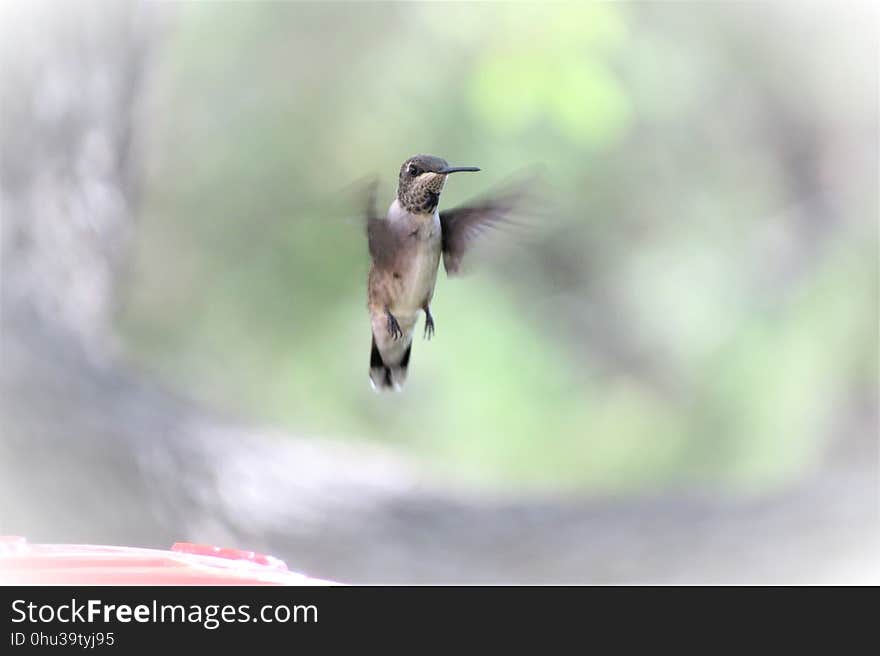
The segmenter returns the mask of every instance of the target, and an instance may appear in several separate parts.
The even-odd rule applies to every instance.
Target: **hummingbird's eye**
[[[414,164],[409,164],[408,169],[408,173],[412,176],[416,176],[420,174],[420,169]]]

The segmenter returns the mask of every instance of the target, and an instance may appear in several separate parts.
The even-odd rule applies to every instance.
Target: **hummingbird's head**
[[[398,199],[403,208],[407,211],[416,214],[423,214],[432,213],[436,208],[448,174],[461,171],[480,171],[478,167],[451,167],[443,158],[427,155],[416,155],[406,160],[401,167],[399,176]]]

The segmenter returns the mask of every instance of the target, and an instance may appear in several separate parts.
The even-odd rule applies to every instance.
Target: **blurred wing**
[[[397,251],[397,235],[387,220],[379,214],[376,205],[376,194],[378,186],[378,181],[374,181],[369,188],[366,207],[366,223],[369,251],[372,259],[376,266],[383,268],[389,265],[392,258]]]
[[[466,206],[457,207],[440,213],[443,259],[445,268],[449,276],[458,274],[462,259],[470,244],[480,235],[488,229],[511,223],[511,217],[523,195],[522,191],[515,190],[493,196]]]

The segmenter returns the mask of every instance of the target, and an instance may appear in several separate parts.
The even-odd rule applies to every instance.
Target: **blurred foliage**
[[[857,15],[763,5],[480,4],[188,3],[180,6],[144,120],[149,184],[143,199],[141,240],[122,322],[133,357],[186,392],[239,413],[285,425],[295,434],[373,439],[407,450],[460,477],[517,488],[613,490],[686,483],[759,490],[810,470],[864,397],[874,394],[877,376],[876,165],[876,80],[862,58],[877,46]],[[543,165],[547,215],[528,240],[496,245],[471,277],[448,282],[441,271],[433,306],[438,332],[431,343],[415,341],[409,382],[402,395],[375,395],[367,382],[369,323],[365,305],[367,257],[355,192],[368,175],[381,175],[383,203],[392,201],[399,162],[419,151],[482,167],[484,173],[452,179],[441,204],[451,207],[537,163]]]

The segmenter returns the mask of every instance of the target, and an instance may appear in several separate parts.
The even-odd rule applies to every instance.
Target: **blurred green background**
[[[144,115],[147,183],[141,202],[140,235],[120,319],[131,358],[188,395],[303,436],[382,441],[456,478],[503,489],[617,491],[688,484],[746,492],[762,491],[803,475],[822,460],[877,391],[877,82],[869,59],[877,54],[873,31],[853,9],[751,4],[410,4],[191,3],[180,5]],[[471,276],[449,282],[441,270],[432,309],[438,328],[433,342],[415,341],[408,384],[401,395],[376,395],[368,384],[369,326],[365,295],[368,255],[352,192],[367,176],[380,175],[382,207],[392,201],[400,162],[417,152],[483,168],[483,173],[451,179],[440,205],[450,207],[539,166],[544,209],[526,234],[493,243]]]

